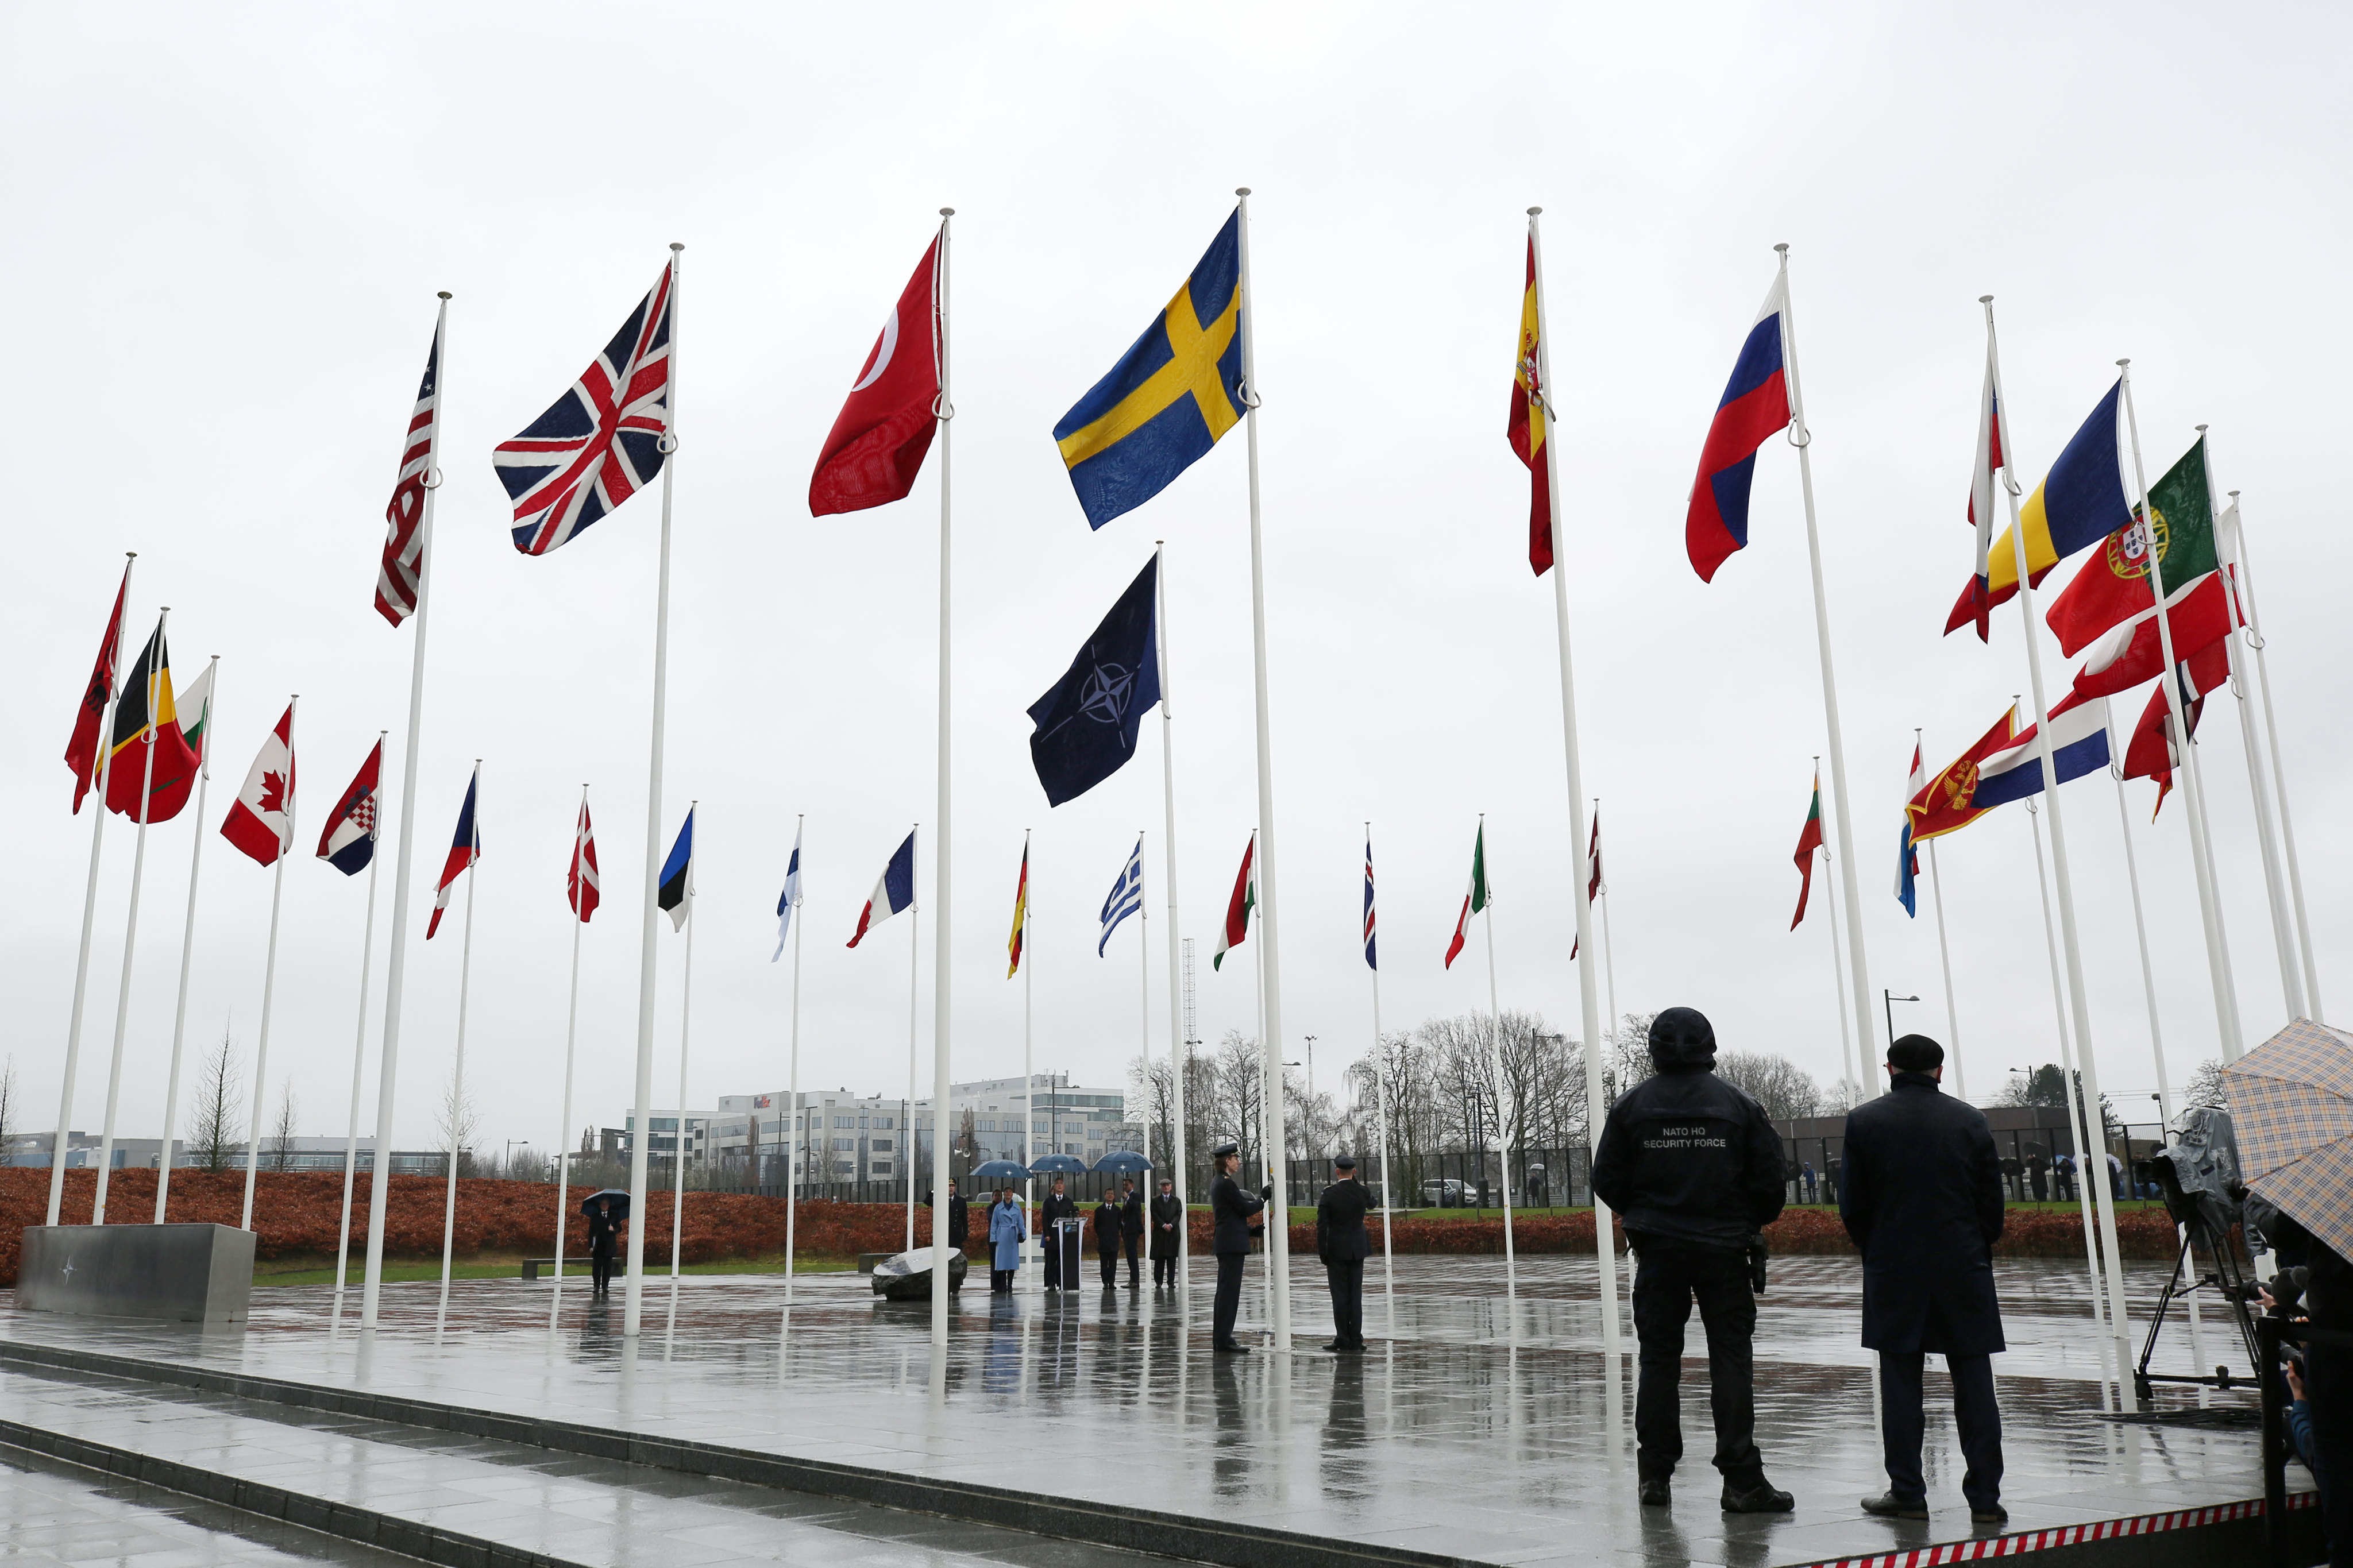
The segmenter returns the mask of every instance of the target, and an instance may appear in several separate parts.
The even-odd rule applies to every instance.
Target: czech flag
[[[915,833],[912,831],[893,853],[882,875],[859,917],[857,927],[847,946],[854,948],[874,926],[913,905]]]
[[[1788,426],[1792,416],[1785,375],[1785,323],[1788,311],[1787,275],[1778,273],[1740,352],[1706,438],[1686,514],[1686,544],[1689,560],[1702,581],[1710,581],[1722,563],[1747,544],[1749,500],[1756,449]]]
[[[448,905],[450,890],[458,878],[478,861],[480,854],[476,810],[480,770],[478,763],[465,796],[452,844],[438,883],[433,912],[428,921],[427,940],[433,938]]]

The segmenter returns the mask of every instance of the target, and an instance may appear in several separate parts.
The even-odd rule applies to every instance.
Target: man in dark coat
[[[1061,1278],[1061,1248],[1055,1224],[1061,1219],[1077,1217],[1075,1202],[1066,1194],[1064,1178],[1057,1174],[1053,1179],[1050,1191],[1041,1205],[1041,1229],[1044,1239],[1044,1290],[1050,1291],[1067,1289],[1074,1291],[1079,1288],[1075,1279],[1066,1282]]]
[[[1841,1217],[1863,1258],[1862,1345],[1879,1352],[1883,1458],[1890,1489],[1861,1505],[1872,1514],[1911,1519],[1927,1518],[1921,1459],[1924,1430],[1922,1377],[1926,1352],[1943,1354],[1952,1380],[1957,1426],[1968,1468],[1962,1485],[1975,1523],[1998,1523],[2008,1519],[1999,1499],[2003,1460],[1989,1356],[2005,1349],[1989,1249],[2003,1229],[2004,1204],[1999,1157],[1984,1114],[1939,1090],[1944,1048],[1926,1036],[1906,1035],[1887,1049],[1890,1091],[1851,1110],[1845,1127],[1846,1181],[1841,1192]]]
[[[1184,1205],[1176,1198],[1172,1179],[1164,1175],[1158,1184],[1158,1190],[1150,1202],[1150,1227],[1149,1254],[1154,1262],[1155,1288],[1176,1286],[1181,1227],[1187,1222]]]
[[[1769,1486],[1754,1437],[1753,1338],[1756,1318],[1747,1253],[1761,1229],[1780,1215],[1786,1198],[1780,1139],[1757,1101],[1714,1074],[1715,1041],[1709,1020],[1694,1009],[1674,1006],[1656,1016],[1647,1041],[1655,1073],[1623,1095],[1610,1110],[1593,1163],[1592,1189],[1622,1217],[1638,1260],[1632,1307],[1641,1349],[1636,1417],[1639,1495],[1643,1505],[1670,1503],[1670,1477],[1683,1452],[1678,1393],[1686,1325],[1696,1298],[1707,1340],[1716,1467],[1723,1476],[1721,1507],[1726,1512],[1785,1512],[1794,1506],[1790,1495]]]
[[[1361,1351],[1365,1346],[1362,1331],[1362,1290],[1365,1261],[1369,1255],[1369,1238],[1364,1218],[1374,1205],[1366,1189],[1355,1179],[1356,1161],[1345,1153],[1334,1161],[1336,1180],[1319,1196],[1316,1224],[1316,1254],[1326,1268],[1336,1337],[1324,1349],[1336,1352]]]
[[[616,1253],[626,1221],[613,1215],[611,1199],[599,1196],[588,1215],[588,1240],[591,1262],[592,1293],[607,1293],[613,1273]]]
[[[960,1195],[956,1183],[953,1179],[947,1184],[946,1200],[946,1245],[965,1252],[968,1260],[970,1256],[968,1245],[970,1217],[967,1201]]]
[[[1124,1224],[1124,1211],[1117,1199],[1107,1191],[1093,1210],[1092,1219],[1103,1287],[1107,1291],[1116,1289],[1116,1273],[1120,1257]]]
[[[1143,1200],[1132,1178],[1123,1178],[1121,1184],[1122,1250],[1127,1265],[1128,1289],[1134,1290],[1141,1289],[1140,1253],[1145,1228]]]
[[[1209,1194],[1213,1223],[1213,1251],[1217,1258],[1218,1277],[1213,1309],[1213,1351],[1223,1354],[1247,1353],[1247,1349],[1233,1339],[1243,1279],[1243,1266],[1259,1217],[1271,1194],[1271,1184],[1255,1196],[1243,1191],[1235,1178],[1240,1161],[1238,1143],[1229,1140],[1214,1146],[1211,1156],[1216,1173]]]

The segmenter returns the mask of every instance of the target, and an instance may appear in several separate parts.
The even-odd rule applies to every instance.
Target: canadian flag
[[[294,709],[291,702],[260,749],[220,829],[224,837],[243,852],[263,866],[274,864],[292,845],[295,767],[290,738]]]

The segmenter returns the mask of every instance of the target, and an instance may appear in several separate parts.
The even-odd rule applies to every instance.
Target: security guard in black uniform
[[[1240,1162],[1238,1142],[1228,1139],[1210,1151],[1216,1175],[1209,1193],[1213,1221],[1213,1250],[1217,1258],[1218,1275],[1213,1310],[1213,1351],[1221,1353],[1248,1353],[1233,1338],[1242,1284],[1244,1261],[1250,1250],[1252,1232],[1262,1228],[1261,1212],[1272,1192],[1270,1184],[1254,1196],[1245,1192],[1234,1177]]]
[[[1694,1009],[1674,1006],[1655,1016],[1647,1041],[1655,1073],[1630,1089],[1611,1108],[1593,1162],[1592,1188],[1621,1217],[1639,1258],[1632,1305],[1641,1351],[1636,1414],[1640,1499],[1647,1506],[1670,1502],[1670,1478],[1682,1453],[1678,1391],[1685,1330],[1695,1297],[1706,1331],[1716,1444],[1714,1463],[1723,1475],[1722,1509],[1728,1512],[1785,1512],[1793,1507],[1791,1496],[1768,1485],[1754,1438],[1753,1340],[1762,1257],[1761,1229],[1779,1215],[1784,1201],[1782,1151],[1778,1135],[1755,1099],[1714,1074],[1715,1041],[1709,1020]]]
[[[1364,1266],[1369,1255],[1369,1237],[1364,1219],[1374,1205],[1367,1190],[1355,1179],[1357,1161],[1344,1153],[1334,1160],[1336,1180],[1318,1197],[1316,1227],[1316,1254],[1326,1268],[1335,1331],[1335,1340],[1324,1348],[1338,1352],[1365,1349],[1362,1329]]]

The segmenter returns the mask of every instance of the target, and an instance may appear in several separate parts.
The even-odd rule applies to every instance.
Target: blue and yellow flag
[[[1239,208],[1219,231],[1163,314],[1056,426],[1054,434],[1082,508],[1094,529],[1146,502],[1208,451],[1243,414]]]

